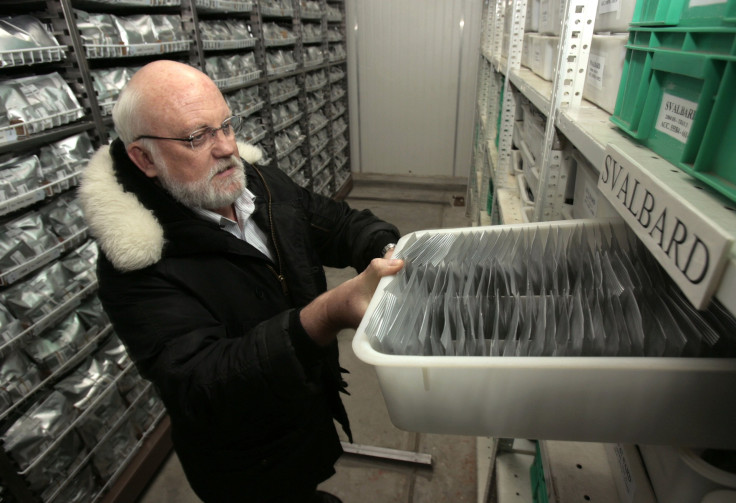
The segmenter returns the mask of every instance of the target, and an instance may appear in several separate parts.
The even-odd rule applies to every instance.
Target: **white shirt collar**
[[[243,215],[249,217],[255,211],[255,196],[246,187],[234,203],[238,215]],[[234,221],[215,212],[204,208],[192,208],[194,212],[204,218],[220,225],[221,227],[225,226],[228,222],[235,223]]]

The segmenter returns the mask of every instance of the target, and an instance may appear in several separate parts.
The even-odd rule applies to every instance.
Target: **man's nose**
[[[214,155],[224,157],[233,155],[237,149],[237,143],[235,135],[231,130],[229,134],[225,134],[221,129],[218,129],[214,136],[213,141],[214,143],[212,149]]]

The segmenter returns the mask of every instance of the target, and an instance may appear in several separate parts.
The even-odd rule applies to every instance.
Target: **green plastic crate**
[[[633,26],[736,26],[736,0],[637,0],[631,24]]]
[[[687,159],[678,165],[685,171],[718,191],[733,201],[736,201],[736,63],[729,63],[726,69],[699,149],[694,159]]]
[[[647,95],[652,72],[652,58],[655,51],[649,50],[640,50],[627,48],[622,75],[613,116],[611,120],[624,131],[636,137],[633,133],[637,130],[643,108]]]
[[[736,60],[736,28],[709,27],[697,28],[649,28],[631,27],[627,47],[637,49],[661,49],[704,54],[730,60]]]
[[[548,499],[543,467],[541,459],[541,454],[538,442],[537,444],[535,457],[530,469],[531,490],[533,499],[533,503],[548,503]]]
[[[736,126],[734,122],[734,95],[736,91],[736,80],[734,76],[736,61],[732,55],[705,54],[657,48],[640,49],[629,45],[616,108],[611,120],[622,130],[683,170],[736,201],[736,152],[733,145],[736,141]]]

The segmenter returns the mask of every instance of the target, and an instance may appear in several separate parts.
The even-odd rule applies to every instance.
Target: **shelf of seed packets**
[[[327,76],[329,87],[323,92],[328,93],[327,117],[330,121],[329,131],[333,171],[333,178],[328,181],[328,170],[323,171],[322,180],[325,187],[332,186],[338,191],[349,183],[350,175],[348,139],[348,132],[349,116],[347,108],[346,51],[343,14],[337,6],[327,4],[327,11],[328,29],[327,33],[328,43],[327,56],[330,64]]]
[[[3,113],[0,117],[0,302],[0,435],[3,452],[14,472],[2,474],[3,497],[10,497],[9,487],[16,487],[18,501],[92,501],[104,494],[164,415],[162,404],[131,365],[96,296],[96,244],[90,238],[75,194],[82,168],[92,154],[96,140],[90,134],[98,129],[84,110],[91,104],[78,97],[58,63],[74,56],[71,44],[58,44],[58,29],[21,10],[0,20],[0,99]],[[128,68],[91,72],[104,114],[110,111],[104,100],[113,98],[129,77]]]
[[[112,136],[110,114],[122,88],[141,65],[157,57],[196,61],[220,87],[232,111],[246,119],[239,138],[250,143],[266,142],[271,129],[275,148],[264,149],[263,165],[274,161],[300,184],[331,196],[349,184],[343,4],[305,1],[297,6],[288,0],[241,1],[231,0],[78,0],[46,0],[47,11],[35,19],[21,3],[16,14],[0,21],[0,97],[5,115],[0,118],[0,292],[0,432],[12,472],[0,475],[4,496],[9,489],[21,501],[92,501],[102,499],[147,439],[160,436],[154,429],[165,412],[152,390],[137,374],[99,305],[94,267],[98,250],[91,240],[74,195],[84,165],[96,147]],[[296,53],[300,37],[306,51]],[[201,44],[186,35],[194,32]],[[293,22],[298,13],[304,24]]]
[[[256,7],[254,2],[207,2],[197,1],[195,7],[200,16],[197,25],[201,36],[205,71],[221,90],[232,112],[244,118],[242,130],[238,134],[238,139],[257,146],[269,134],[259,112],[268,106],[260,91],[264,71],[259,66],[257,59],[258,29],[254,11]],[[258,163],[266,164],[271,161],[266,157]]]

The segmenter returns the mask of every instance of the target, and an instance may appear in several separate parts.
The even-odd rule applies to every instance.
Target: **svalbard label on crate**
[[[665,133],[683,143],[687,141],[694,117],[697,110],[697,103],[664,92],[655,128],[660,131]]]
[[[586,75],[586,81],[593,85],[598,89],[603,89],[603,80],[605,64],[605,57],[591,52],[589,55],[588,71]]]
[[[597,13],[601,14],[605,13],[614,12],[618,12],[620,9],[620,0],[600,0],[598,6]]]
[[[599,171],[598,188],[613,206],[682,290],[688,299],[699,309],[705,308],[719,284],[731,243],[729,236],[704,216],[692,201],[685,200],[648,172],[646,166],[651,161],[649,153],[638,162],[615,146],[608,144],[604,162]]]

